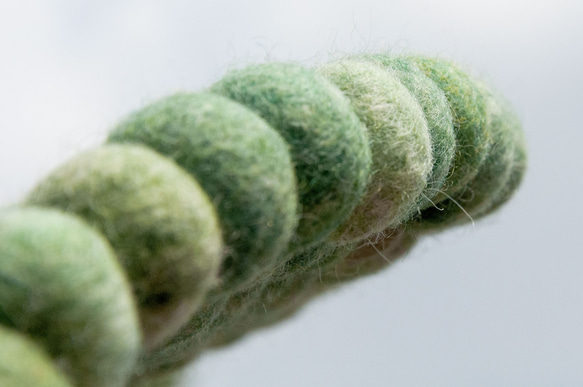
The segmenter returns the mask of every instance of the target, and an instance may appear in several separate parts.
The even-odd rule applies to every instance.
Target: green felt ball
[[[457,65],[447,60],[420,56],[414,56],[409,58],[444,92],[452,111],[456,144],[456,149],[452,171],[443,189],[446,195],[439,195],[435,198],[435,202],[450,197],[455,198],[457,194],[464,191],[469,183],[474,179],[487,156],[491,143],[486,111],[486,100],[477,82]]]
[[[414,211],[419,198],[427,184],[428,176],[433,166],[430,136],[422,109],[406,87],[394,76],[378,65],[356,60],[344,60],[330,63],[320,67],[319,72],[336,84],[350,100],[357,115],[367,128],[372,157],[372,166],[371,179],[366,194],[353,212],[348,221],[335,232],[334,238],[341,242],[352,242],[370,238],[388,228],[394,228],[406,221]]]
[[[500,101],[500,106],[501,110],[498,117],[504,120],[498,124],[504,126],[507,131],[505,135],[511,140],[512,154],[508,176],[501,187],[491,195],[491,200],[485,201],[482,206],[476,209],[474,217],[478,218],[487,215],[496,211],[512,197],[522,182],[526,171],[527,161],[527,149],[525,137],[520,120],[516,114],[510,107],[509,103],[500,96],[497,96],[497,100]]]
[[[248,107],[257,113],[282,135],[289,145],[296,172],[301,213],[297,234],[298,238],[294,243],[294,248],[303,248],[327,238],[350,214],[364,193],[368,180],[371,161],[366,132],[350,105],[350,101],[330,82],[313,71],[294,64],[271,63],[250,66],[244,69],[230,72],[210,89],[214,92],[223,95]]]
[[[443,91],[415,65],[411,59],[406,57],[386,54],[364,55],[362,58],[378,64],[391,72],[407,88],[422,107],[431,138],[433,165],[432,170],[427,179],[427,184],[418,203],[418,209],[422,210],[433,205],[432,199],[436,197],[444,186],[452,166],[456,147],[456,142],[452,115],[448,101]]]
[[[142,143],[172,159],[195,177],[217,208],[227,252],[221,271],[222,286],[230,291],[244,288],[261,274],[273,269],[282,251],[287,245],[296,226],[297,198],[294,172],[287,145],[278,133],[254,113],[241,105],[221,96],[208,93],[195,94],[178,94],[154,103],[128,117],[109,136],[108,142],[133,143]]]
[[[72,387],[72,385],[62,373],[56,369],[52,361],[44,351],[27,337],[20,334],[16,331],[0,325],[0,386],[13,387],[23,386],[46,387]]]
[[[492,205],[505,189],[512,173],[514,152],[516,145],[516,137],[515,133],[520,132],[520,124],[510,109],[507,101],[498,96],[484,84],[480,84],[480,89],[484,97],[486,105],[486,123],[490,137],[491,144],[489,152],[475,177],[468,185],[465,190],[457,195],[455,200],[447,199],[434,208],[429,208],[423,212],[423,228],[439,228],[468,222],[488,212]]]
[[[132,299],[130,286],[111,248],[101,236],[79,220],[53,210],[29,208],[0,210],[0,323],[18,330],[38,342],[75,384],[81,386],[124,386],[137,359],[140,340],[136,308]],[[0,357],[7,356],[6,347],[2,346]],[[28,358],[14,358],[26,363]],[[45,367],[39,364],[39,373]],[[21,386],[37,384],[13,384]],[[38,361],[31,357],[30,362]]]
[[[30,204],[54,207],[79,215],[107,237],[130,278],[139,308],[145,346],[152,347],[166,339],[184,324],[201,304],[208,290],[216,284],[221,260],[222,239],[215,212],[207,196],[194,179],[170,160],[142,146],[132,145],[108,145],[79,155],[57,169],[36,187],[26,201]]]

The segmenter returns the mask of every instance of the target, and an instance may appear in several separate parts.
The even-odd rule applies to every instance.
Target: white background
[[[580,249],[583,212],[580,205],[583,132],[581,125],[583,94],[583,3],[575,0],[478,0],[375,0],[215,1],[148,1],[0,0],[0,206],[16,202],[49,170],[83,149],[98,144],[121,117],[148,102],[179,90],[198,90],[213,83],[233,64],[271,60],[292,60],[307,64],[325,60],[330,53],[385,49],[444,55],[472,67],[476,73],[491,80],[512,102],[523,121],[530,148],[529,172],[519,193],[499,214],[482,222],[422,242],[410,255],[381,275],[354,284],[314,302],[297,317],[271,330],[260,332],[223,351],[207,354],[185,373],[184,386],[208,387],[417,386],[583,386],[583,255]]]

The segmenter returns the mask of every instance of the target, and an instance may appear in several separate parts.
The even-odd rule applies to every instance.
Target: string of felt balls
[[[0,210],[0,386],[138,386],[169,385],[168,376],[205,349],[225,345],[251,331],[289,317],[312,297],[354,278],[375,272],[406,252],[421,235],[478,219],[498,209],[519,186],[526,164],[526,152],[519,121],[501,96],[448,60],[425,57],[375,54],[348,57],[311,69],[296,64],[266,63],[232,71],[204,93],[172,95],[128,116],[110,134],[106,144],[69,160],[38,184],[21,205]]]

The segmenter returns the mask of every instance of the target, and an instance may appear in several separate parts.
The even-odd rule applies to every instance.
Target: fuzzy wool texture
[[[136,309],[129,284],[113,252],[101,235],[92,230],[80,220],[53,210],[28,208],[1,210],[0,218],[0,322],[24,332],[46,351],[75,385],[86,386],[120,387],[125,385],[135,366],[140,345],[140,337]],[[25,386],[32,384],[18,383],[13,385]]]
[[[141,143],[172,159],[196,178],[216,207],[227,253],[222,263],[220,291],[242,290],[262,274],[274,269],[283,250],[287,245],[297,225],[297,193],[295,189],[295,176],[287,145],[280,135],[258,116],[243,106],[220,96],[207,93],[194,94],[178,94],[153,103],[128,117],[109,135],[108,143]]]
[[[333,238],[343,242],[353,242],[373,238],[386,229],[394,228],[403,223],[417,210],[415,199],[419,197],[427,185],[428,176],[433,166],[433,162],[429,132],[422,109],[406,87],[389,72],[375,64],[350,60],[344,60],[326,64],[318,71],[336,84],[350,100],[356,113],[367,129],[372,158],[371,179],[366,193],[347,221],[337,229]]]
[[[484,84],[480,84],[481,92],[485,99],[486,113],[486,126],[489,133],[490,149],[477,174],[462,192],[455,196],[455,200],[446,200],[440,203],[436,207],[428,208],[423,215],[424,222],[422,227],[427,228],[448,226],[466,223],[488,213],[492,208],[495,201],[503,196],[502,192],[510,181],[513,167],[514,152],[521,152],[514,148],[522,145],[516,140],[514,134],[520,130],[520,124],[512,111],[507,108],[508,104],[501,97],[496,95]]]
[[[409,58],[444,92],[452,112],[456,142],[456,149],[452,171],[443,189],[448,197],[452,197],[465,190],[467,186],[475,177],[486,158],[491,145],[489,129],[486,124],[487,117],[486,112],[486,99],[475,79],[457,65],[445,59],[416,56]],[[437,196],[443,199],[444,195]]]
[[[512,146],[513,150],[509,175],[504,184],[499,189],[492,193],[491,198],[484,201],[484,206],[479,208],[476,213],[476,217],[479,218],[489,215],[500,209],[500,207],[510,200],[520,186],[526,172],[528,160],[528,156],[526,140],[519,118],[509,107],[505,100],[501,97],[497,95],[498,101],[502,104],[498,107],[503,110],[498,117],[505,117],[507,121],[496,123],[505,127],[506,132],[504,135],[505,141],[508,141],[508,146]]]
[[[231,71],[204,93],[179,93],[157,101],[127,116],[112,130],[106,144],[71,159],[40,182],[19,207],[0,210],[0,343],[15,354],[0,353],[0,383],[46,387],[95,386],[169,387],[174,383],[181,367],[210,348],[223,347],[256,330],[289,318],[315,297],[353,280],[378,273],[409,252],[424,233],[440,231],[492,213],[512,197],[526,171],[527,151],[520,123],[506,99],[455,64],[445,59],[382,53],[348,56],[312,69],[289,63],[262,64]],[[35,373],[26,373],[25,364],[35,364]],[[20,356],[31,363],[17,363]]]
[[[320,275],[322,287],[327,288],[339,286],[346,282],[375,274],[385,269],[399,259],[403,258],[415,244],[417,242],[417,238],[414,233],[409,232],[406,228],[398,228],[391,231],[389,235],[375,243],[371,243],[360,245],[349,252],[344,258],[326,266]]]
[[[329,288],[323,286],[322,277],[324,270],[342,260],[354,249],[355,244],[339,244],[328,242],[324,242],[296,255],[289,261],[272,274],[268,281],[261,282],[254,288],[230,298],[223,312],[227,317],[221,325],[217,327],[215,335],[210,343],[210,347],[222,347],[235,341],[250,332],[276,324],[292,316],[297,312],[311,299]]]
[[[314,71],[295,64],[270,63],[249,66],[241,70],[232,71],[210,88],[212,92],[223,95],[248,107],[257,113],[282,135],[289,145],[296,171],[297,187],[301,209],[299,225],[296,231],[298,238],[297,247],[304,248],[321,241],[328,237],[350,214],[359,201],[368,184],[371,161],[370,149],[367,145],[367,136],[362,124],[353,110],[348,99],[331,83]]]
[[[293,256],[269,275],[261,279],[254,285],[243,291],[217,299],[213,298],[203,309],[196,313],[187,326],[167,344],[145,355],[142,360],[141,372],[154,373],[181,367],[200,355],[205,349],[225,346],[258,329],[275,324],[291,316],[315,296],[332,287],[330,286],[321,287],[321,275],[324,268],[332,266],[340,261],[354,249],[354,244],[340,246],[336,243],[322,242]]]
[[[215,210],[206,194],[195,180],[171,161],[144,147],[133,145],[108,145],[77,156],[53,172],[36,187],[27,199],[26,204],[56,208],[79,215],[105,235],[115,250],[117,256],[129,275],[138,304],[146,347],[152,347],[163,341],[184,325],[202,302],[206,293],[217,281],[222,251],[222,239]]]
[[[376,272],[407,252],[415,243],[416,239],[408,232],[395,233],[409,219],[405,216],[391,227],[378,229],[389,239],[380,238],[372,245],[363,245],[351,255],[349,250],[340,255],[340,259],[334,259],[338,243],[333,234],[330,242],[324,241],[288,256],[285,263],[270,275],[257,281],[256,285],[233,295],[211,302],[190,322],[187,328],[167,345],[147,355],[143,364],[147,370],[168,369],[184,364],[201,353],[207,347],[226,345],[255,329],[275,323],[292,315],[314,296],[330,289],[347,280]],[[446,79],[453,78],[450,82],[436,83],[419,68],[411,57],[393,57],[386,55],[376,55],[374,60],[369,57],[365,60],[371,62],[357,65],[383,67],[386,71],[381,77],[391,76],[397,79],[395,67],[404,72],[407,67],[417,80],[408,79],[411,89],[419,89],[419,83],[429,92],[413,94],[422,96],[423,106],[417,108],[432,114],[432,131],[426,125],[420,134],[431,138],[430,154],[424,153],[429,160],[438,160],[438,167],[434,161],[424,173],[425,178],[420,192],[412,196],[405,206],[417,211],[408,211],[413,223],[408,227],[434,227],[423,218],[422,204],[430,210],[435,205],[433,201],[424,201],[428,196],[442,202],[449,197],[438,192],[459,185],[459,191],[466,192],[467,184],[474,179],[462,174],[466,181],[455,181],[459,177],[453,172],[455,159],[462,163],[462,168],[477,174],[476,167],[465,168],[464,159],[485,157],[484,151],[476,156],[471,152],[457,150],[456,146],[464,147],[466,136],[479,143],[482,148],[487,149],[492,145],[480,143],[489,129],[484,101],[488,96],[483,88],[457,66],[445,61],[437,60]],[[464,114],[474,114],[472,121],[458,118]],[[254,86],[254,75],[241,76]],[[273,112],[273,107],[266,103],[268,107],[262,107],[268,113],[257,112],[261,115]],[[412,130],[410,125],[405,124],[400,129],[404,132]],[[248,104],[257,103],[252,96],[247,95]],[[471,96],[455,94],[468,89]],[[446,211],[446,218],[452,217],[456,211]],[[351,100],[351,94],[346,92],[347,88],[339,87]],[[451,225],[449,221],[437,226],[442,228]],[[370,180],[374,179],[375,169],[373,165]],[[371,125],[359,114],[365,126]],[[383,126],[382,122],[374,121],[372,125]],[[269,78],[273,70],[266,65]],[[274,86],[269,90],[272,94],[278,88]],[[360,85],[359,80],[347,85]],[[432,159],[433,152],[439,155],[436,159]],[[252,67],[251,72],[258,72],[257,67]],[[458,109],[449,99],[459,104]],[[400,89],[407,93],[403,83]],[[240,100],[244,97],[236,96],[234,100]],[[367,129],[369,140],[372,133]],[[472,137],[475,132],[479,140]],[[426,115],[422,120],[428,123]],[[506,133],[506,139],[513,138]],[[366,78],[370,74],[362,72]],[[357,248],[351,244],[350,249]]]
[[[418,203],[418,209],[422,210],[435,204],[432,199],[436,197],[444,187],[452,166],[456,147],[456,143],[452,113],[444,92],[414,64],[413,60],[407,57],[384,54],[362,55],[356,58],[370,61],[386,68],[408,89],[422,108],[431,139],[433,165],[431,173],[427,178],[427,183]]]

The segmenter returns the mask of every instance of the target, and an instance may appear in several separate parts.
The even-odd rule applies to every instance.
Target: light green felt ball
[[[344,60],[327,64],[319,68],[319,72],[336,84],[350,100],[355,111],[367,129],[372,157],[371,179],[366,193],[348,220],[334,233],[333,238],[341,243],[368,239],[388,228],[394,228],[406,221],[416,209],[419,198],[427,184],[427,180],[433,166],[430,136],[422,109],[406,87],[395,76],[376,64],[354,60]]]
[[[427,184],[418,203],[418,209],[422,210],[433,205],[432,199],[437,196],[444,186],[452,166],[456,147],[456,142],[452,114],[448,102],[443,91],[415,65],[411,59],[406,57],[387,54],[364,55],[362,58],[378,64],[384,67],[400,80],[403,85],[407,88],[422,107],[431,138],[433,165],[432,170],[427,179]]]
[[[210,88],[212,92],[223,95],[248,107],[257,113],[282,135],[289,145],[296,172],[301,213],[297,232],[298,240],[294,242],[294,248],[303,248],[327,238],[350,214],[361,198],[368,182],[371,159],[365,130],[352,109],[349,100],[330,82],[313,71],[294,64],[271,63],[250,66],[241,70],[232,71]]]
[[[413,56],[409,58],[443,91],[452,110],[454,129],[456,140],[456,151],[451,173],[443,189],[446,195],[438,195],[435,201],[443,200],[449,197],[455,198],[458,194],[463,192],[477,174],[488,153],[491,144],[489,129],[487,123],[486,100],[477,82],[457,65],[447,60],[420,56]]]
[[[37,387],[71,387],[73,386],[59,370],[55,368],[53,361],[42,349],[27,337],[22,335],[16,331],[0,325],[0,386],[13,387],[26,386]]]
[[[208,93],[195,94],[178,94],[156,102],[129,116],[110,135],[108,141],[118,143],[142,143],[172,159],[195,177],[217,208],[227,252],[221,271],[222,288],[231,291],[244,288],[260,275],[273,269],[276,265],[283,249],[287,247],[297,222],[297,196],[294,171],[287,145],[280,135],[263,120],[249,109],[224,97]]]
[[[53,207],[79,215],[107,237],[130,278],[139,308],[145,346],[150,347],[156,346],[178,330],[201,304],[208,290],[216,284],[221,260],[222,238],[214,209],[207,196],[194,179],[172,161],[142,146],[132,145],[108,145],[79,155],[57,169],[36,187],[26,201],[30,204]]]
[[[140,341],[139,329],[136,308],[132,298],[130,286],[111,248],[101,236],[78,219],[53,210],[29,208],[0,210],[0,323],[21,331],[41,345],[63,372],[69,376],[74,385],[85,386],[125,386],[137,358]],[[0,356],[7,356],[6,347],[1,346]],[[22,362],[37,360],[24,358],[14,358]],[[13,384],[23,386],[27,384]]]

